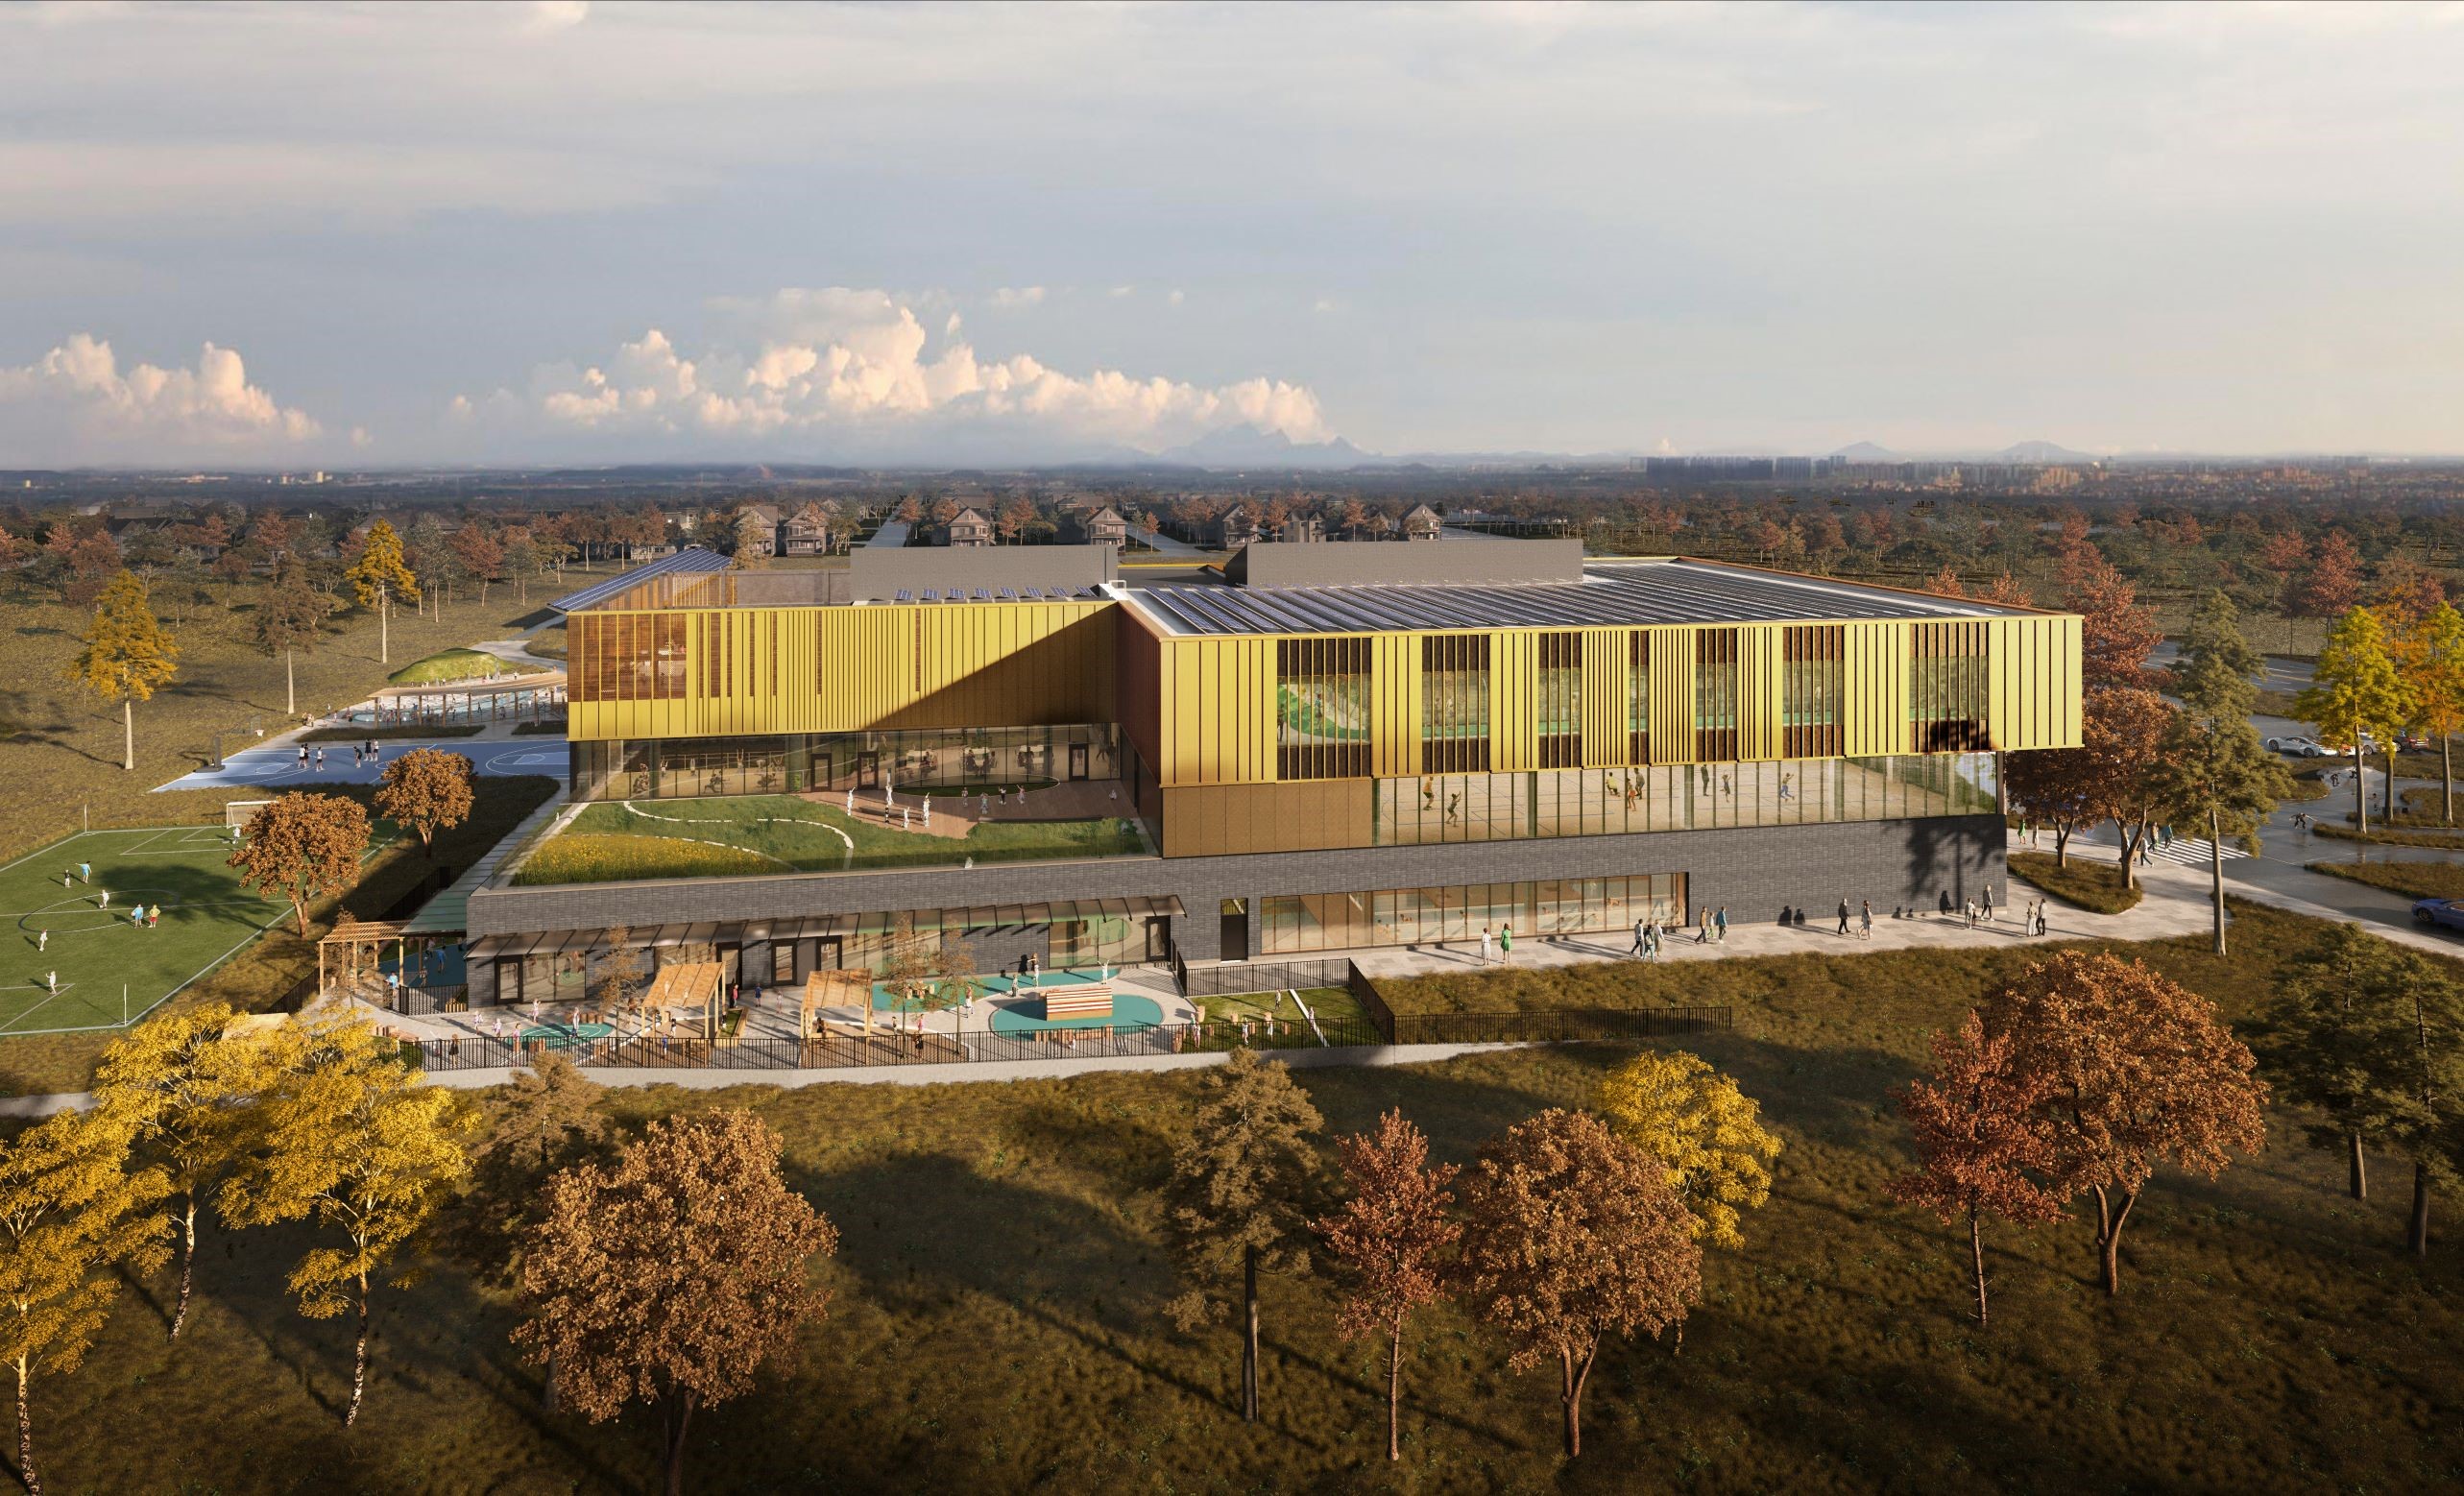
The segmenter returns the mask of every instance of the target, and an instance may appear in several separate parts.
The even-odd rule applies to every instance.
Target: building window
[[[1627,712],[1629,737],[1629,763],[1641,764],[1650,762],[1650,676],[1649,633],[1637,629],[1630,635]]]
[[[725,615],[713,613],[702,615],[702,696],[712,699],[726,699],[734,694],[734,657],[732,632]]]
[[[1370,772],[1370,641],[1364,638],[1284,639],[1277,644],[1278,684],[1277,688],[1278,777],[1286,780],[1361,777]]]
[[[1539,762],[1545,768],[1576,767],[1582,763],[1581,658],[1582,635],[1573,631],[1539,635],[1536,707]]]
[[[1991,749],[1992,745],[1985,724],[1988,673],[1988,627],[1984,622],[1920,623],[1911,630],[1909,710],[1914,744],[1921,754],[1953,753]]]
[[[1782,714],[1782,755],[1793,758],[1831,756],[1843,751],[1844,651],[1845,630],[1839,626],[1788,627],[1783,634]]]
[[[1695,719],[1695,760],[1706,761],[1729,760],[1738,758],[1738,635],[1734,629],[1705,629],[1696,633]]]
[[[1583,932],[1631,929],[1637,922],[1655,921],[1666,926],[1682,924],[1686,913],[1686,875],[1674,874],[1394,889],[1370,892],[1269,896],[1258,900],[1261,954],[1291,954],[1365,947],[1479,941],[1485,931],[1493,936],[1510,928],[1523,941]]]
[[[570,700],[585,702],[617,702],[683,698],[686,694],[686,620],[683,616],[617,615],[578,619],[578,635],[571,642],[573,676]]]
[[[1483,772],[1490,766],[1489,696],[1490,639],[1485,635],[1445,635],[1423,638],[1422,665],[1422,768],[1428,772]]]

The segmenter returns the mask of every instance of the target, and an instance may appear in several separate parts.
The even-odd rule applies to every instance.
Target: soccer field
[[[288,905],[249,893],[227,861],[234,845],[222,826],[196,826],[82,832],[0,869],[0,1035],[119,1025],[134,1019],[226,958],[289,913]],[[138,905],[163,911],[152,929],[133,925],[128,914]]]

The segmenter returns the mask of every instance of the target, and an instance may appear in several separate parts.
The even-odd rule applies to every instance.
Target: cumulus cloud
[[[748,335],[688,355],[665,331],[653,327],[600,361],[542,364],[524,391],[455,398],[454,417],[548,432],[635,438],[634,446],[828,448],[855,451],[927,450],[938,441],[977,449],[985,432],[1009,436],[1022,450],[1126,446],[1154,451],[1227,426],[1249,425],[1310,443],[1329,436],[1316,395],[1304,386],[1260,376],[1214,386],[1101,369],[1076,374],[1050,367],[1028,353],[987,358],[960,337],[954,314],[937,345],[911,305],[882,290],[785,289],[763,301],[720,301],[714,309]]]
[[[319,423],[301,409],[280,405],[269,392],[250,382],[239,352],[207,342],[193,368],[136,363],[124,371],[109,342],[79,332],[29,365],[0,367],[0,437],[26,461],[167,460],[198,455],[228,457],[297,447],[320,435]]]
[[[991,294],[990,302],[995,308],[1007,309],[1030,307],[1041,303],[1047,295],[1046,288],[1040,285],[1016,288],[1010,287],[998,288]]]

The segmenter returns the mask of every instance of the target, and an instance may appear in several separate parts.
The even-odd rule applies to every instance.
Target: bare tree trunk
[[[353,1425],[363,1401],[367,1364],[370,1329],[370,1308],[367,1278],[364,1272],[358,1278],[358,1330],[355,1347],[352,1392],[344,1422],[347,1429]]]
[[[2348,1132],[2349,1161],[2349,1190],[2352,1198],[2357,1201],[2367,1200],[2367,1163],[2361,1136],[2357,1131]]]
[[[2386,783],[2384,787],[2383,817],[2385,824],[2392,827],[2397,819],[2397,746],[2392,735],[2385,751],[2386,764]]]
[[[196,1196],[193,1190],[183,1194],[183,1240],[180,1280],[175,1312],[169,1330],[170,1339],[176,1339],[180,1337],[190,1303],[196,1241]]]
[[[2441,733],[2442,771],[2442,823],[2451,827],[2454,824],[2453,797],[2452,738],[2451,734]]]
[[[380,664],[390,664],[389,624],[390,618],[389,592],[380,590],[379,598],[380,629]]]
[[[2113,1206],[2104,1186],[2090,1187],[2098,1204],[2098,1239],[2101,1283],[2109,1297],[2117,1297],[2119,1282],[2118,1244],[2124,1225],[2136,1199],[2136,1192],[2124,1192],[2117,1209]]]
[[[123,697],[124,729],[124,772],[133,772],[133,703],[130,698]]]
[[[2353,734],[2355,773],[2354,777],[2357,830],[2362,835],[2367,836],[2369,827],[2364,767],[2365,760],[2360,749],[2360,727],[2357,718],[2353,724]]]
[[[2210,815],[2212,906],[2212,952],[2219,955],[2227,953],[2226,915],[2222,873],[2220,813],[2211,808]]]
[[[2117,816],[2114,823],[2121,847],[2120,869],[2124,890],[2137,888],[2135,869],[2142,831]]]
[[[1244,1248],[1244,1317],[1242,1376],[1242,1387],[1244,1421],[1254,1423],[1259,1419],[1259,1311],[1256,1288],[1257,1280],[1257,1256],[1255,1247]]]
[[[2430,1205],[2428,1174],[2426,1164],[2416,1161],[2412,1206],[2408,1225],[2407,1247],[2416,1257],[2426,1258],[2428,1254]]]
[[[1399,1316],[1391,1327],[1389,1356],[1389,1461],[1399,1461],[1399,1429],[1400,1365],[1403,1324]]]
[[[29,1496],[41,1496],[42,1486],[34,1460],[28,1394],[29,1379],[28,1359],[22,1356],[15,1363],[17,1374],[17,1417],[18,1423],[20,1473]]]
[[[673,1418],[662,1418],[666,1427],[665,1485],[667,1496],[682,1496],[686,1439],[693,1405],[690,1390],[679,1389],[672,1398]]]
[[[1981,1243],[1981,1224],[1977,1209],[1971,1204],[1968,1212],[1971,1247],[1973,1280],[1980,1326],[1988,1323],[1987,1281]]]
[[[2056,857],[2058,869],[2066,869],[2067,843],[2071,832],[2065,823],[2057,821],[2054,827],[2056,837]]]
[[[287,645],[285,650],[286,669],[286,716],[297,717],[296,691],[295,648]]]

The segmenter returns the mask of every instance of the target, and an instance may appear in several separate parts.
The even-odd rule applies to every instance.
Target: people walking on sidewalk
[[[1873,913],[1872,902],[1864,899],[1861,904],[1859,938],[1870,941],[1872,935],[1873,924]]]
[[[1847,936],[1849,932],[1850,910],[1844,895],[1837,905],[1837,933],[1842,936]]]

